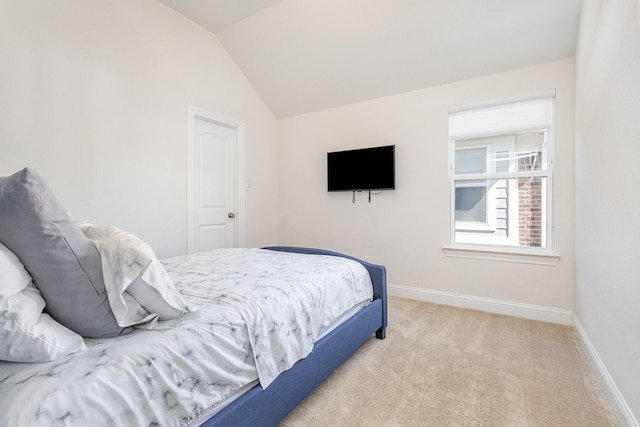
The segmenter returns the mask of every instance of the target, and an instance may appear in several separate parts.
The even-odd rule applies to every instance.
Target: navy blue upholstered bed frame
[[[347,255],[320,249],[279,246],[265,247],[265,249],[301,253],[340,256],[358,261],[368,270],[372,280],[374,291],[374,301],[316,343],[311,354],[299,361],[290,369],[281,374],[264,390],[259,384],[202,424],[207,427],[275,426],[279,422],[369,338],[375,333],[377,338],[384,339],[387,321],[386,267],[365,262]]]

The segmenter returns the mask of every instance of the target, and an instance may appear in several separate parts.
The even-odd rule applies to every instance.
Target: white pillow
[[[101,256],[105,284],[112,311],[119,325],[123,327],[130,326],[148,329],[168,328],[176,326],[195,315],[196,308],[186,303],[175,287],[173,282],[149,245],[131,233],[111,226],[97,226],[85,223],[76,223],[83,232],[97,247]]]
[[[82,337],[63,326],[44,313],[45,302],[40,293],[33,283],[32,279],[17,256],[0,243],[0,360],[15,362],[43,362],[55,360],[76,352],[85,350],[86,347]]]

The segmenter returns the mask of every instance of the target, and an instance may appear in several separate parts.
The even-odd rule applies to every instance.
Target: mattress
[[[0,362],[0,426],[33,425],[108,425],[112,426],[149,425],[175,426],[197,424],[229,398],[259,380],[265,388],[276,376],[311,351],[314,342],[348,312],[373,299],[370,278],[364,267],[354,261],[330,256],[306,255],[255,249],[228,249],[172,258],[162,261],[186,301],[199,307],[198,315],[181,326],[166,330],[138,330],[121,337],[105,339],[86,339],[87,350],[53,362],[31,364]]]

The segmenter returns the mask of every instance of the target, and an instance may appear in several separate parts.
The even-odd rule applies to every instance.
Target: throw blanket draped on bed
[[[70,426],[191,425],[229,396],[259,378],[265,388],[276,375],[307,355],[319,334],[346,310],[373,297],[369,275],[359,263],[338,257],[294,254],[256,249],[232,249],[178,257],[162,261],[186,302],[201,308],[201,317],[169,330],[137,330],[128,335],[105,339],[86,340],[88,350],[67,356],[54,362],[36,363],[0,362],[0,426]]]

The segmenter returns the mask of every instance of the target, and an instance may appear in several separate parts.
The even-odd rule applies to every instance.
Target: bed
[[[379,339],[385,339],[387,323],[387,307],[386,270],[384,266],[368,263],[349,256],[330,251],[306,248],[276,246],[267,248],[271,250],[288,251],[309,254],[322,254],[350,258],[362,264],[370,274],[373,288],[373,301],[326,336],[315,343],[313,351],[309,356],[299,361],[290,369],[284,372],[266,389],[256,386],[209,421],[205,426],[242,426],[275,425],[292,410],[370,337],[374,334]]]
[[[214,251],[158,260],[149,246],[135,236],[113,227],[101,227],[71,221],[44,183],[35,171],[25,169],[11,177],[0,179],[0,311],[6,320],[0,327],[0,426],[31,425],[88,425],[265,426],[275,425],[367,340],[374,336],[383,340],[387,324],[386,268],[323,249],[278,246]],[[93,277],[92,290],[97,290],[96,281],[103,280],[103,291],[81,295],[76,286],[66,290],[71,261],[77,263],[81,274],[89,275],[92,267],[82,256],[84,240],[86,252],[99,255],[101,275]],[[17,330],[11,327],[24,312],[11,313],[10,303],[17,301],[21,297],[20,310],[28,307],[37,314],[30,326],[37,341],[6,346]],[[13,194],[16,180],[39,188],[35,207],[20,207],[18,217],[12,219],[11,209],[18,205]],[[63,274],[67,280],[53,290],[47,288],[46,278]],[[24,240],[38,237],[44,232],[48,238],[23,248]],[[55,333],[43,355],[41,347],[45,333]],[[62,246],[49,247],[53,234],[62,234]],[[101,301],[78,302],[77,298],[94,298],[100,293]],[[23,266],[13,277],[7,266]],[[69,259],[48,259],[66,251]],[[36,263],[29,258],[39,251],[44,253]],[[8,290],[19,275],[21,287]],[[46,262],[47,277],[37,270]],[[290,312],[290,320],[276,317]],[[55,232],[44,230],[53,223]],[[327,290],[342,282],[336,290]]]

